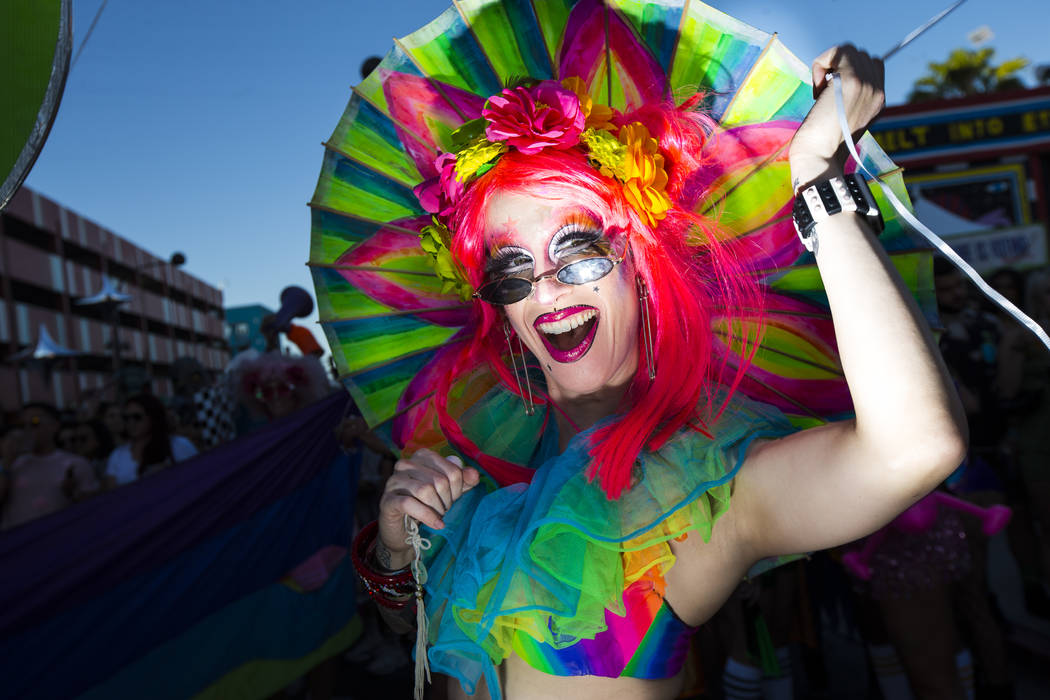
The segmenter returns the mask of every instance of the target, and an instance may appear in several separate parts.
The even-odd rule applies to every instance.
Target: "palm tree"
[[[1029,65],[1028,59],[1021,57],[1009,59],[997,65],[993,65],[994,48],[987,47],[979,49],[954,49],[944,63],[932,62],[928,64],[929,73],[915,81],[908,102],[960,97],[970,95],[1024,88],[1024,84],[1018,73]]]

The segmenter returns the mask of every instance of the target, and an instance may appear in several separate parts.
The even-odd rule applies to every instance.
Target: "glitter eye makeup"
[[[489,279],[506,276],[523,274],[531,275],[534,264],[531,255],[523,249],[515,246],[505,246],[496,251],[486,264],[485,268],[486,274]]]
[[[521,239],[511,236],[494,241],[489,258],[485,265],[485,281],[475,293],[475,297],[496,305],[508,305],[524,299],[532,293],[536,283],[545,278],[554,277],[564,285],[583,285],[603,278],[624,258],[613,254],[613,247],[597,217],[578,210],[569,212],[563,217],[547,243],[547,258],[542,267],[549,267],[552,262],[554,269],[536,276],[537,263],[533,260],[533,252],[515,244]]]
[[[549,257],[555,261],[561,261],[579,256],[607,255],[610,248],[603,232],[599,230],[587,229],[581,230],[574,227],[560,230],[552,239],[549,248]]]
[[[603,227],[597,217],[585,212],[577,212],[569,215],[563,224],[552,237],[548,246],[548,257],[553,261],[557,261],[577,255],[600,255],[605,254],[609,251],[597,248],[596,244],[606,240]]]

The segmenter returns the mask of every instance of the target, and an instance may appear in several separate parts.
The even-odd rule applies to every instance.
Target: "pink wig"
[[[646,225],[625,199],[619,182],[601,175],[578,149],[550,150],[527,156],[513,150],[503,155],[495,166],[468,188],[452,217],[452,254],[473,287],[481,285],[487,252],[484,227],[486,203],[497,190],[569,197],[600,218],[607,233],[627,233],[634,269],[649,288],[657,374],[650,382],[644,352],[640,352],[637,371],[618,416],[593,434],[590,453],[593,460],[588,476],[597,479],[609,498],[616,499],[629,483],[632,466],[642,448],[656,449],[684,425],[703,431],[720,412],[745,371],[757,345],[762,307],[760,287],[734,254],[734,242],[715,223],[693,212],[706,193],[692,183],[700,172],[714,126],[710,119],[697,112],[665,106],[648,106],[620,118],[620,123],[642,122],[659,142],[670,178],[666,189],[673,207],[655,229]],[[500,484],[520,480],[520,468],[483,453],[462,432],[447,412],[447,396],[455,379],[486,361],[508,390],[518,394],[517,383],[507,363],[502,311],[476,300],[470,324],[477,330],[459,353],[453,370],[438,388],[436,405],[441,426],[452,444],[478,461]],[[736,337],[745,339],[739,345],[740,361],[727,362],[729,356],[715,357],[711,313],[716,308]],[[730,391],[716,402],[714,384],[728,382]]]

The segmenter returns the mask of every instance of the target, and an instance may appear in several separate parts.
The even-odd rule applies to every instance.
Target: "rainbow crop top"
[[[513,652],[535,669],[557,676],[587,675],[652,679],[670,678],[678,674],[685,662],[691,638],[698,628],[688,625],[679,618],[663,598],[648,585],[636,583],[623,592],[626,615],[620,617],[606,610],[605,618],[608,628],[591,639],[582,639],[569,647],[555,648],[538,641],[526,634],[515,635]]]
[[[751,439],[786,435],[794,429],[775,408],[736,398],[707,435],[685,428],[658,450],[641,454],[632,485],[615,501],[608,500],[598,485],[586,479],[589,430],[575,437],[563,453],[557,455],[558,437],[552,425],[543,429],[528,463],[538,464],[531,483],[468,491],[445,515],[445,529],[425,532],[433,545],[426,556],[429,660],[433,670],[457,677],[467,693],[473,693],[482,674],[495,698],[500,697],[496,666],[513,653],[538,670],[557,675],[589,675],[656,679],[675,676],[681,668],[694,629],[682,622],[664,601],[664,575],[675,562],[668,541],[695,532],[708,541],[715,521],[728,509],[732,482]],[[484,398],[479,403],[486,420],[497,422],[490,435],[515,445],[502,413]]]

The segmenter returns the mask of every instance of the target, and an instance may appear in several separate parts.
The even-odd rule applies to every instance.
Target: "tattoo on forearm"
[[[381,540],[377,538],[375,550],[375,556],[378,564],[387,571],[393,571],[394,567],[392,565],[392,557],[391,553]]]

